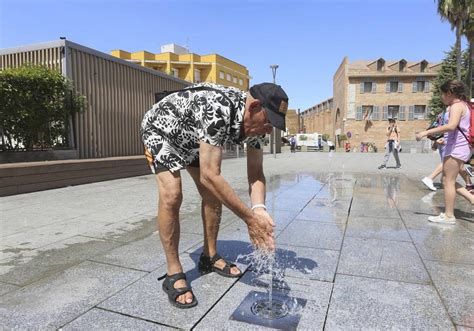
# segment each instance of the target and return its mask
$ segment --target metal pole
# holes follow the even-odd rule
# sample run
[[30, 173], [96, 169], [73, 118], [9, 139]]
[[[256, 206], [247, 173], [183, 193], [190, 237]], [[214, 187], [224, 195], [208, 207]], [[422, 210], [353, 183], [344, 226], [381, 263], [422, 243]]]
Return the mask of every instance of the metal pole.
[[[273, 143], [273, 155], [275, 159], [276, 157], [276, 130], [274, 126], [272, 131]], [[274, 65], [270, 65], [271, 70], [272, 68], [273, 82], [275, 85], [276, 81], [276, 72], [279, 66], [275, 64]]]

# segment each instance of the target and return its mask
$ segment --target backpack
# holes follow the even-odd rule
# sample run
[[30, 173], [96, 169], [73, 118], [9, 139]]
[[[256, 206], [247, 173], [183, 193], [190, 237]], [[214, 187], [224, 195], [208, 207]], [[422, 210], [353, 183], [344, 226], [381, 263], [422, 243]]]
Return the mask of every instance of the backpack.
[[458, 124], [457, 130], [458, 129], [460, 131], [465, 138], [469, 144], [471, 148], [474, 148], [474, 108], [472, 104], [468, 102], [463, 102], [467, 107], [470, 112], [470, 126], [469, 131], [467, 137], [466, 135], [461, 129]]

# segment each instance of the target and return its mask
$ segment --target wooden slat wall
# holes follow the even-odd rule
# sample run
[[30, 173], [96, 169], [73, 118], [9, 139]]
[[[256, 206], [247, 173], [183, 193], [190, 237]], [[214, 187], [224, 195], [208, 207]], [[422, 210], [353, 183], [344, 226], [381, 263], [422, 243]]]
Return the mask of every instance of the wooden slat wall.
[[63, 70], [64, 55], [66, 50], [68, 73], [63, 73], [73, 81], [76, 91], [87, 98], [87, 110], [83, 113], [74, 115], [74, 125], [75, 147], [80, 158], [99, 158], [121, 156], [141, 155], [144, 151], [139, 134], [139, 129], [144, 113], [154, 104], [154, 94], [159, 91], [180, 89], [189, 84], [147, 71], [129, 64], [111, 59], [109, 55], [100, 56], [98, 52], [88, 52], [86, 48], [62, 47], [54, 47], [0, 55], [0, 69], [15, 67], [28, 63], [43, 64], [52, 69]]
[[143, 153], [143, 148], [139, 134], [139, 129], [144, 113], [154, 104], [154, 93], [163, 90], [172, 90], [182, 88], [185, 84], [136, 69], [128, 65], [102, 58], [74, 48], [69, 48], [68, 53], [72, 65], [70, 76], [75, 84], [77, 92], [87, 97], [88, 107], [86, 112], [75, 116], [75, 127], [77, 147], [81, 158], [95, 158], [119, 156], [139, 155]]
[[61, 70], [62, 66], [62, 60], [63, 58], [62, 53], [63, 47], [56, 47], [52, 48], [42, 49], [8, 54], [0, 55], [0, 70], [8, 68], [15, 68], [29, 63], [36, 64], [42, 64], [47, 66], [48, 68], [56, 70]]

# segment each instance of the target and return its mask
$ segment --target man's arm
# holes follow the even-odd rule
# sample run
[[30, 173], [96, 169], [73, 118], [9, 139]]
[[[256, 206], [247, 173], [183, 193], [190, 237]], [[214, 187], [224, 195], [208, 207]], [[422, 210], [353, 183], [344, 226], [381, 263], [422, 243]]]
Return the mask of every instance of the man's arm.
[[251, 200], [252, 206], [259, 204], [265, 204], [266, 184], [265, 177], [263, 171], [263, 150], [249, 147], [247, 153], [247, 170], [249, 185], [249, 193]]
[[[272, 219], [265, 210], [257, 210], [253, 211], [243, 203], [221, 174], [222, 152], [221, 147], [214, 146], [201, 141], [200, 144], [200, 175], [201, 183], [225, 205], [231, 210], [247, 224], [250, 238], [253, 244], [264, 249], [274, 250], [275, 247], [273, 234], [274, 223]], [[258, 201], [264, 202], [264, 194], [261, 190], [265, 190], [263, 182], [261, 182], [251, 189], [255, 192], [250, 196], [260, 197]]]
[[201, 141], [199, 153], [200, 155], [200, 175], [201, 183], [215, 195], [218, 199], [238, 216], [247, 222], [252, 216], [252, 210], [244, 204], [221, 174], [222, 152], [222, 148], [215, 146], [209, 144]]

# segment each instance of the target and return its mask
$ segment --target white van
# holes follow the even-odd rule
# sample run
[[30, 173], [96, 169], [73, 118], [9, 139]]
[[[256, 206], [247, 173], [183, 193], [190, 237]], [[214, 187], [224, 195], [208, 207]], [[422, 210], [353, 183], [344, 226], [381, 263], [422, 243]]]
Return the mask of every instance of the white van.
[[321, 150], [322, 148], [322, 134], [316, 133], [303, 133], [301, 134], [297, 134], [296, 136], [296, 140], [297, 150], [301, 150], [302, 145], [303, 146], [307, 146], [307, 150]]

